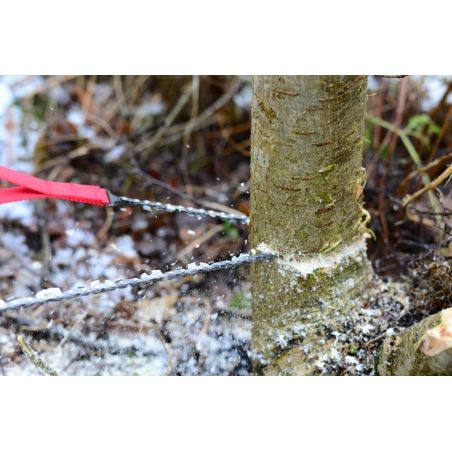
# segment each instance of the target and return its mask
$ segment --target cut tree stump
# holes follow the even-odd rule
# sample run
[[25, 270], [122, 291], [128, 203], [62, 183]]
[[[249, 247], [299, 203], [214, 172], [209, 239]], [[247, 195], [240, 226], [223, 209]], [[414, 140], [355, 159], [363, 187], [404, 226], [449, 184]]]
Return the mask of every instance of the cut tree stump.
[[397, 336], [386, 339], [383, 345], [378, 359], [377, 370], [380, 375], [387, 376], [438, 376], [452, 375], [452, 307], [427, 318], [407, 329]]

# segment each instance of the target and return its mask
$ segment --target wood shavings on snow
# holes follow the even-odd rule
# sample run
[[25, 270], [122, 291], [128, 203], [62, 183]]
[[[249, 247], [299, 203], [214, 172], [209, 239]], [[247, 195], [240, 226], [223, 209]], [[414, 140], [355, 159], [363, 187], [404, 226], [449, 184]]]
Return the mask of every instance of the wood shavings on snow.
[[332, 344], [316, 362], [318, 372], [322, 375], [374, 375], [375, 371], [374, 364], [375, 355], [380, 347], [385, 337], [397, 334], [404, 329], [400, 324], [401, 317], [405, 310], [398, 300], [406, 295], [406, 287], [401, 283], [390, 282], [386, 284], [374, 276], [374, 280], [367, 290], [359, 298], [354, 301], [355, 307], [351, 313], [341, 319], [342, 327], [339, 331], [330, 333]]

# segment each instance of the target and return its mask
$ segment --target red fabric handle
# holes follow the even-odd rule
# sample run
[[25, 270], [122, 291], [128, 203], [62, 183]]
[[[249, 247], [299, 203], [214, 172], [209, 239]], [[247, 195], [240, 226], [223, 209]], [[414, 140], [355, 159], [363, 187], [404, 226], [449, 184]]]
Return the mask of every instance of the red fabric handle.
[[0, 204], [25, 200], [44, 198], [52, 198], [104, 206], [110, 203], [108, 191], [98, 186], [59, 182], [50, 181], [32, 176], [1, 166], [0, 167], [0, 179], [15, 185], [17, 187], [0, 189]]

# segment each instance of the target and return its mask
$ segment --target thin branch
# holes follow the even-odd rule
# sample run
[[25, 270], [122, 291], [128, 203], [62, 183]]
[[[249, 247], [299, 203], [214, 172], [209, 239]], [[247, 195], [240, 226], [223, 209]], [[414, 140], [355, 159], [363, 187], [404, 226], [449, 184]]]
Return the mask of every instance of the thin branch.
[[[405, 130], [401, 129], [382, 119], [374, 116], [368, 116], [368, 120], [373, 123], [381, 126], [386, 128], [391, 131], [398, 134], [400, 137], [409, 154], [413, 161], [419, 169], [423, 167], [422, 161], [417, 151], [411, 141], [408, 134]], [[435, 213], [439, 213], [441, 211], [441, 207], [438, 202], [434, 195], [430, 192], [428, 192], [430, 202]], [[422, 180], [425, 186], [429, 185], [431, 182], [430, 177], [425, 172], [422, 176]]]
[[168, 130], [166, 143], [169, 144], [175, 142], [184, 135], [184, 131], [188, 128], [193, 132], [198, 130], [205, 126], [210, 125], [213, 121], [211, 117], [230, 100], [242, 85], [242, 80], [238, 77], [227, 91], [219, 98], [198, 116], [186, 123], [175, 125]]
[[426, 192], [435, 189], [445, 181], [445, 180], [452, 175], [452, 165], [450, 165], [444, 172], [435, 179], [418, 191], [411, 195], [407, 195], [403, 200], [402, 203], [404, 207], [418, 198]]
[[17, 340], [20, 347], [22, 351], [31, 361], [36, 367], [44, 373], [51, 376], [58, 376], [58, 373], [47, 363], [38, 355], [26, 341], [23, 335], [17, 335]]
[[192, 95], [192, 90], [187, 90], [179, 99], [176, 104], [170, 112], [165, 119], [164, 125], [158, 129], [151, 139], [145, 142], [140, 146], [137, 147], [137, 152], [143, 152], [147, 158], [152, 154], [155, 147], [166, 133], [174, 121], [181, 111], [185, 106]]

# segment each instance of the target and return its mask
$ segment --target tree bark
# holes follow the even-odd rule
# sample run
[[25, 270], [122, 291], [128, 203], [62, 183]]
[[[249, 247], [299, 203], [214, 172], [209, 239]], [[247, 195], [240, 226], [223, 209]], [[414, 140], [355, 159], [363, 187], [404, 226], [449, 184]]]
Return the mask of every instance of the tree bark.
[[353, 307], [353, 299], [365, 286], [371, 277], [371, 268], [367, 259], [365, 245], [367, 213], [362, 207], [362, 196], [365, 174], [362, 164], [362, 144], [366, 103], [367, 76], [255, 76], [252, 111], [251, 185], [251, 244], [254, 248], [271, 249], [283, 257], [274, 261], [256, 264], [252, 268], [253, 318], [252, 353], [256, 374], [310, 375], [318, 372], [316, 361], [328, 351], [335, 338], [330, 334], [343, 327], [344, 317]]
[[427, 318], [404, 331], [398, 337], [386, 339], [383, 345], [378, 359], [377, 370], [380, 375], [387, 376], [431, 376], [452, 375], [452, 307]]

